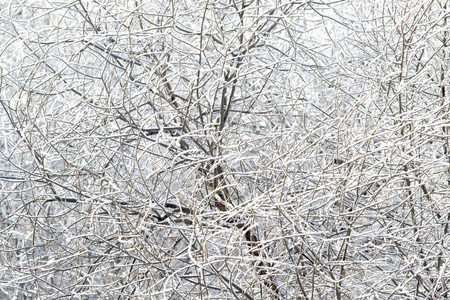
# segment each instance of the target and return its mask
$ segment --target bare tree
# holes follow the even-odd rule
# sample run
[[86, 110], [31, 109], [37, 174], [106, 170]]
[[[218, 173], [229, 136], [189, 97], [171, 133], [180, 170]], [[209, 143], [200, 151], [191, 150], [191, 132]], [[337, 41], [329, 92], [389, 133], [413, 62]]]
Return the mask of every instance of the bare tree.
[[448, 5], [446, 1], [282, 1], [274, 0], [208, 1], [76, 1], [69, 3], [50, 0], [1, 3], [0, 162], [0, 295], [5, 298], [150, 299], [435, 299], [449, 297], [448, 246], [449, 201], [448, 72]]

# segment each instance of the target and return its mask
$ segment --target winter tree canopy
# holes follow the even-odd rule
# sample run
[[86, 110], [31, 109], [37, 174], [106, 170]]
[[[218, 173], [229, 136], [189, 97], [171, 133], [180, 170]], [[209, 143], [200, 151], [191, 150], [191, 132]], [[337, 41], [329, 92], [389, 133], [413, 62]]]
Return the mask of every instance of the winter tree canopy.
[[26, 0], [0, 2], [0, 299], [444, 299], [450, 296], [450, 191], [449, 10], [447, 0], [413, 0], [188, 0], [78, 1]]

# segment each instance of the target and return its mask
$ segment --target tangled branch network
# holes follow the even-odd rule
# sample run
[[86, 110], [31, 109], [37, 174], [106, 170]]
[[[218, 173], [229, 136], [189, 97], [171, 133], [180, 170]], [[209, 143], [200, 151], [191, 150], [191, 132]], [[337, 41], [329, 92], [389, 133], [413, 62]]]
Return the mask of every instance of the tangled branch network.
[[450, 298], [449, 244], [450, 196], [449, 8], [446, 1], [416, 0], [327, 0], [311, 1], [273, 0], [93, 1], [24, 0], [0, 2], [0, 299], [443, 299]]

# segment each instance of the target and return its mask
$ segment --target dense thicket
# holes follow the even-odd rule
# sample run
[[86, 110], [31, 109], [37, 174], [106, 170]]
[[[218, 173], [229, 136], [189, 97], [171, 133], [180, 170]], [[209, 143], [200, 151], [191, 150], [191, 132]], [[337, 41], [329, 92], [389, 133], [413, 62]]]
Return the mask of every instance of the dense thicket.
[[449, 42], [447, 1], [367, 0], [336, 1], [248, 0], [73, 1], [0, 1], [0, 297], [15, 299], [387, 299], [442, 299], [450, 296], [449, 246], [450, 198]]

